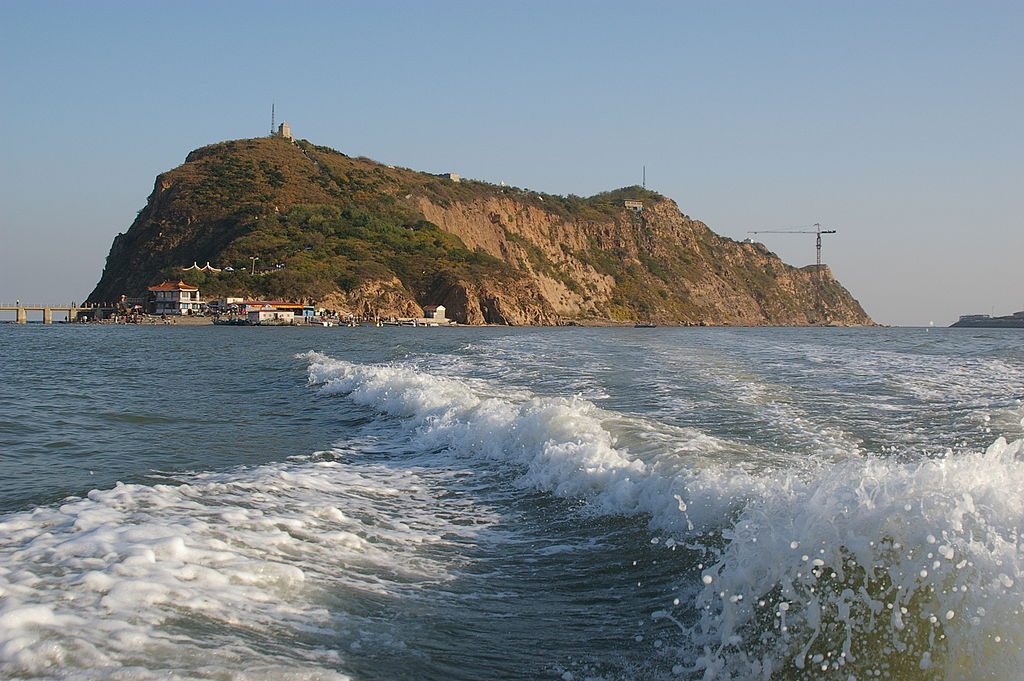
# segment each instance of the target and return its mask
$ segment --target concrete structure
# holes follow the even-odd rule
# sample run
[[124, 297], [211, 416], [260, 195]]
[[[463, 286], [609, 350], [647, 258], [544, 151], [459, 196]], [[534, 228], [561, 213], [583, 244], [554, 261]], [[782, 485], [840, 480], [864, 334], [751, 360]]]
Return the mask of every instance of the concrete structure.
[[237, 304], [240, 313], [248, 317], [252, 312], [267, 311], [274, 311], [281, 314], [281, 318], [286, 318], [290, 321], [301, 322], [316, 317], [315, 306], [301, 303], [292, 303], [281, 301], [269, 301], [259, 300], [257, 301], [245, 301]]
[[156, 286], [149, 287], [150, 300], [149, 311], [154, 314], [161, 315], [184, 315], [199, 314], [206, 304], [201, 300], [198, 288], [180, 281], [176, 282], [166, 281]]
[[461, 182], [461, 176], [456, 173], [448, 173], [443, 176], [445, 177], [453, 182], [457, 183]]
[[19, 303], [15, 305], [0, 305], [0, 311], [13, 311], [16, 315], [15, 321], [19, 324], [27, 324], [27, 320], [28, 312], [42, 312], [44, 324], [52, 324], [54, 312], [67, 314], [68, 321], [75, 322], [80, 314], [91, 311], [92, 308], [77, 306], [45, 305], [23, 305]]
[[247, 308], [246, 316], [247, 321], [251, 324], [261, 325], [274, 324], [290, 324], [295, 322], [295, 314], [290, 310], [281, 310], [269, 305], [268, 306]]
[[424, 319], [442, 322], [447, 322], [446, 313], [446, 308], [442, 305], [428, 305], [423, 308], [424, 312]]
[[294, 140], [289, 124], [286, 122], [282, 122], [279, 127], [277, 131], [273, 133], [274, 136], [283, 139], [290, 141]]
[[240, 297], [225, 297], [208, 302], [208, 308], [213, 311], [224, 313], [233, 308], [238, 311], [240, 305], [244, 302], [244, 298]]
[[643, 204], [641, 201], [633, 200], [623, 200], [624, 207], [635, 212], [641, 212], [643, 209]]
[[194, 261], [193, 265], [189, 267], [183, 267], [181, 271], [191, 271], [191, 270], [216, 273], [221, 271], [221, 269], [212, 267], [209, 261], [205, 265], [201, 267]]

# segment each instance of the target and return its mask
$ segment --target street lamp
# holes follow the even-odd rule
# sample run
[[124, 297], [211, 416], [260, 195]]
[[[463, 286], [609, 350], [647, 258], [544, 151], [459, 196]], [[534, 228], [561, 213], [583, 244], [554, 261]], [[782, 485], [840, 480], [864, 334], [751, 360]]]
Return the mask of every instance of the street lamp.
[[260, 259], [259, 256], [250, 256], [250, 258], [249, 258], [252, 262], [251, 275], [254, 276], [255, 272], [255, 262]]

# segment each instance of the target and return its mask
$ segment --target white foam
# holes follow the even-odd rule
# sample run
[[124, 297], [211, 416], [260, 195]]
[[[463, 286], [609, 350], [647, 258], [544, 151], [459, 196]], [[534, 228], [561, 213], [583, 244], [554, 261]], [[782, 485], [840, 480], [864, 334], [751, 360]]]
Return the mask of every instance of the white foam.
[[785, 668], [786, 677], [819, 678], [823, 666], [860, 678], [1016, 679], [1024, 662], [1024, 592], [1019, 528], [1024, 527], [1024, 463], [1024, 440], [1008, 444], [1001, 438], [985, 452], [908, 464], [876, 459], [850, 460], [807, 480], [791, 476], [779, 479], [774, 491], [750, 503], [725, 535], [728, 541], [720, 560], [704, 572], [707, 586], [696, 599], [701, 621], [690, 632], [696, 666], [711, 675], [746, 678]]
[[617, 514], [648, 514], [651, 525], [699, 547], [698, 530], [724, 526], [719, 543], [705, 545], [711, 559], [702, 572], [696, 601], [657, 614], [677, 622], [700, 612], [677, 650], [688, 670], [708, 678], [767, 678], [777, 671], [788, 677], [818, 678], [826, 671], [856, 678], [1017, 678], [1024, 663], [1024, 582], [1018, 532], [1024, 527], [1024, 441], [998, 440], [986, 451], [908, 462], [867, 456], [830, 456], [795, 467], [762, 468], [754, 474], [737, 467], [723, 442], [700, 435], [672, 457], [650, 453], [641, 457], [622, 447], [609, 429], [624, 419], [579, 399], [531, 397], [520, 401], [478, 395], [467, 383], [398, 366], [362, 366], [309, 353], [309, 382], [415, 425], [424, 447], [445, 448], [459, 455], [514, 463], [523, 484], [559, 495], [585, 499], [593, 511]]
[[[531, 397], [518, 402], [501, 397], [480, 397], [465, 381], [434, 376], [408, 367], [359, 365], [308, 352], [309, 381], [326, 394], [342, 394], [356, 402], [394, 416], [406, 418], [418, 428], [420, 443], [424, 448], [446, 448], [458, 454], [509, 462], [520, 467], [520, 484], [560, 496], [588, 500], [591, 510], [622, 515], [648, 514], [653, 528], [683, 530], [715, 527], [741, 503], [761, 487], [763, 478], [733, 466], [732, 459], [722, 465], [706, 455], [723, 450], [723, 442], [699, 432], [674, 429], [682, 437], [671, 457], [659, 457], [656, 451], [646, 461], [617, 445], [617, 439], [604, 425], [610, 422], [621, 422], [624, 417], [604, 411], [584, 399]], [[645, 429], [639, 424], [632, 429], [639, 433]]]
[[486, 509], [473, 509], [474, 524], [455, 522], [438, 510], [444, 507], [431, 493], [430, 473], [320, 460], [195, 476], [182, 485], [119, 485], [64, 504], [0, 518], [0, 677], [112, 678], [343, 679], [344, 654], [317, 641], [373, 640], [360, 618], [330, 611], [321, 603], [348, 593], [376, 594], [375, 598], [415, 597], [418, 586], [449, 579], [448, 569], [430, 548], [475, 533], [489, 521]]

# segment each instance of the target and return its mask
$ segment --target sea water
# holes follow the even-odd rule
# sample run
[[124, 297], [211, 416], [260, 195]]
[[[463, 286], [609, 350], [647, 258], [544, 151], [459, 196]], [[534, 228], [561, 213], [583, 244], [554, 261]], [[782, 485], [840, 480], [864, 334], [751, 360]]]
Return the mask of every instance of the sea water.
[[839, 329], [626, 329], [98, 327], [0, 326], [0, 677], [61, 679], [1017, 679], [1024, 664], [1024, 335], [1015, 330]]

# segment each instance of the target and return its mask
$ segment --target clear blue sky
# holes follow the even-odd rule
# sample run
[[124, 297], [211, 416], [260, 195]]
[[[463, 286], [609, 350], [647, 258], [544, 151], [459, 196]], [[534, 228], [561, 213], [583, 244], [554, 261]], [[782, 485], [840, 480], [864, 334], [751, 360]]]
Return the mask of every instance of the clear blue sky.
[[[266, 134], [272, 100], [298, 136], [353, 154], [430, 171], [445, 171], [557, 193], [587, 194], [638, 182], [645, 163], [649, 186], [675, 199], [685, 213], [736, 239], [751, 229], [822, 223], [840, 232], [825, 239], [824, 259], [877, 321], [896, 324], [949, 324], [960, 314], [1024, 309], [1024, 220], [1024, 3], [506, 2], [60, 2], [5, 0], [0, 7], [0, 299], [63, 301], [83, 299], [97, 281], [113, 235], [126, 230], [149, 194], [156, 174], [180, 164], [189, 150], [214, 141]], [[813, 236], [765, 235], [762, 240], [791, 264], [814, 262]]]

